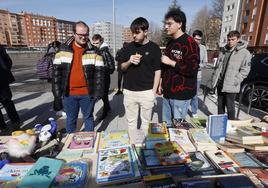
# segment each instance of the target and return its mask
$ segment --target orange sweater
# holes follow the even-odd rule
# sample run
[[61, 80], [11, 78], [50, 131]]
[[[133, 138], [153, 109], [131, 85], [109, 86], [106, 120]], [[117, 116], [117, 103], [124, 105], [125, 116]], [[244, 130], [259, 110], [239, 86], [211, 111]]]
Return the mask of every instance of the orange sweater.
[[82, 56], [85, 49], [77, 46], [74, 41], [72, 45], [74, 51], [73, 60], [70, 74], [69, 83], [69, 94], [72, 95], [87, 95], [89, 92], [86, 80], [85, 79], [84, 72], [82, 64]]

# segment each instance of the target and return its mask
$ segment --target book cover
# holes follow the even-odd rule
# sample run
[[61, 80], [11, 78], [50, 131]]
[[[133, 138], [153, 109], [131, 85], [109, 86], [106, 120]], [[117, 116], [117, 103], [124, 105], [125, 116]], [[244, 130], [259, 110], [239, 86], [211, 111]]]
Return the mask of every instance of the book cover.
[[170, 141], [174, 141], [178, 143], [183, 149], [184, 151], [188, 152], [192, 152], [196, 151], [196, 149], [190, 140], [188, 136], [187, 130], [183, 129], [171, 128], [168, 129], [170, 137]]
[[223, 142], [225, 140], [227, 129], [227, 122], [228, 118], [227, 114], [220, 114], [218, 115], [209, 115], [207, 130], [207, 131], [209, 135], [214, 141], [218, 141]]
[[219, 186], [217, 187], [232, 188], [232, 187], [239, 188], [256, 188], [256, 187], [250, 179], [244, 175], [237, 175], [239, 176], [223, 177], [216, 178], [215, 185]]
[[249, 151], [251, 152], [247, 154], [249, 154], [253, 157], [255, 158], [263, 164], [263, 165], [268, 166], [268, 151]]
[[190, 138], [197, 149], [197, 150], [201, 151], [208, 150], [217, 150], [216, 144], [209, 136], [205, 129], [191, 129], [187, 132], [189, 133], [189, 138]]
[[177, 186], [176, 182], [174, 180], [171, 175], [163, 174], [162, 175], [158, 175], [144, 176], [143, 181], [144, 188], [176, 188]]
[[0, 171], [0, 181], [11, 181], [16, 179], [17, 178], [21, 178], [26, 175], [29, 170], [33, 167], [33, 163], [7, 163], [9, 164], [5, 164]]
[[167, 134], [167, 128], [165, 123], [155, 123], [151, 122], [150, 124], [149, 122], [149, 132], [153, 134]]
[[96, 176], [96, 182], [98, 183], [105, 182], [109, 182], [109, 181], [121, 179], [133, 177], [135, 176], [135, 174], [133, 166], [133, 162], [131, 157], [130, 148], [128, 147], [121, 147], [119, 148], [112, 148], [104, 150], [100, 150], [98, 153], [97, 169]]
[[197, 179], [193, 180], [188, 180], [180, 181], [179, 184], [180, 186], [178, 187], [183, 188], [214, 188], [213, 182], [207, 179]]
[[94, 144], [96, 135], [95, 132], [78, 132], [73, 134], [72, 139], [68, 147], [70, 149], [92, 149], [94, 148]]
[[164, 139], [154, 140], [150, 140], [146, 139], [145, 144], [146, 149], [154, 149], [155, 148], [155, 144], [158, 143], [164, 143], [168, 140]]
[[40, 157], [33, 166], [28, 172], [22, 179], [20, 183], [17, 186], [17, 188], [23, 188], [27, 187], [36, 188], [45, 188], [50, 187], [54, 179], [58, 173], [60, 169], [64, 163], [64, 161], [60, 160], [43, 157]]
[[76, 161], [75, 162], [71, 162], [64, 164], [62, 168], [60, 169], [58, 174], [55, 178], [52, 185], [52, 188], [74, 188], [72, 187], [79, 188], [85, 188], [88, 180], [89, 170], [89, 166], [86, 162], [82, 162]]
[[196, 152], [189, 152], [190, 158], [192, 162], [187, 164], [187, 165], [189, 168], [188, 172], [187, 170], [187, 175], [191, 176], [204, 175], [213, 175], [217, 174], [217, 173], [214, 167], [209, 161], [200, 151], [196, 151]]
[[165, 143], [159, 143], [155, 144], [155, 150], [161, 165], [168, 165], [183, 164], [189, 162], [191, 162], [189, 155], [185, 152], [179, 144], [173, 141], [169, 141]]
[[244, 152], [242, 153], [231, 153], [227, 154], [240, 166], [238, 167], [249, 168], [261, 168], [261, 166], [248, 155]]
[[228, 156], [221, 150], [217, 150], [219, 151], [205, 151], [205, 155], [211, 160], [216, 167], [220, 169], [223, 173], [227, 174], [231, 174], [239, 172], [239, 166]]
[[144, 163], [145, 168], [155, 167], [160, 166], [160, 162], [158, 158], [154, 149], [142, 149], [142, 155]]
[[120, 130], [122, 131], [105, 131], [101, 132], [100, 138], [99, 149], [105, 149], [117, 147], [126, 146], [130, 145], [128, 131], [124, 130]]

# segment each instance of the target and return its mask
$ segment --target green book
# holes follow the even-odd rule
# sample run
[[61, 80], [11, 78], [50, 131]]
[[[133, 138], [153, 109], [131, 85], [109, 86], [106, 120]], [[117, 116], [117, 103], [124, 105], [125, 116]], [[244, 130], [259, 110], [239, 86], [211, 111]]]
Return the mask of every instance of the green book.
[[64, 161], [60, 160], [43, 157], [40, 157], [36, 162], [34, 165], [23, 178], [19, 184], [18, 183], [17, 188], [49, 188], [60, 169], [64, 163]]

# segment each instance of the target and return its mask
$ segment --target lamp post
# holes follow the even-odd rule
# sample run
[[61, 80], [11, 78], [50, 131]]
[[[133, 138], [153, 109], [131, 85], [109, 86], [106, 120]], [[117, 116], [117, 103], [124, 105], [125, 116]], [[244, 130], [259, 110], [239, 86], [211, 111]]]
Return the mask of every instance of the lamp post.
[[114, 58], [116, 54], [116, 48], [115, 50], [116, 46], [116, 24], [115, 9], [115, 0], [113, 0], [113, 54]]

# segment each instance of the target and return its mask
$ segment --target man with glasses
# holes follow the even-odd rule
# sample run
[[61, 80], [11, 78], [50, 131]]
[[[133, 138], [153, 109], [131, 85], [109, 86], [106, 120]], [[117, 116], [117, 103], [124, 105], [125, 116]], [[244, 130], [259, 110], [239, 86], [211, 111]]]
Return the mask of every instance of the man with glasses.
[[246, 49], [247, 45], [244, 41], [240, 40], [240, 32], [236, 31], [230, 31], [227, 36], [228, 41], [226, 45], [220, 50], [220, 53], [217, 61], [215, 70], [212, 76], [212, 87], [217, 89], [218, 99], [217, 97], [218, 103], [218, 114], [225, 114], [225, 106], [227, 109], [228, 119], [233, 120], [235, 119], [235, 98], [236, 94], [240, 92], [240, 86], [241, 82], [245, 79], [250, 71], [250, 66], [251, 56], [250, 52]]
[[92, 43], [98, 50], [99, 54], [103, 57], [105, 70], [105, 83], [104, 96], [102, 97], [103, 105], [104, 103], [103, 110], [101, 117], [100, 116], [99, 120], [103, 120], [111, 109], [110, 107], [108, 95], [109, 95], [110, 79], [110, 74], [112, 74], [114, 72], [115, 68], [114, 59], [112, 55], [110, 54], [108, 45], [105, 43], [103, 37], [99, 34], [95, 34], [92, 38]]
[[70, 37], [65, 43], [61, 45], [60, 49], [56, 54], [53, 64], [52, 90], [54, 97], [54, 109], [59, 111], [62, 107], [62, 96], [63, 98], [63, 104], [67, 117], [66, 128], [67, 134], [76, 131], [76, 127], [79, 110], [81, 107], [85, 126], [84, 131], [93, 131], [94, 129], [93, 112], [95, 100], [103, 96], [104, 88], [104, 65], [102, 56], [98, 55], [89, 40], [89, 27], [84, 22], [80, 21], [75, 24], [74, 36]]
[[[124, 104], [126, 112], [126, 116], [128, 124], [128, 129], [131, 143], [141, 143], [147, 135], [148, 131], [148, 126], [152, 115], [152, 111], [154, 104], [156, 92], [159, 84], [160, 76], [161, 52], [159, 47], [154, 43], [148, 39], [148, 32], [149, 24], [147, 20], [143, 17], [139, 17], [132, 22], [130, 27], [134, 41], [129, 43], [120, 53], [122, 63], [121, 64], [121, 68], [124, 73], [124, 85], [123, 83], [124, 91]], [[141, 132], [138, 128], [138, 120], [139, 112], [140, 110], [141, 124]]]
[[200, 60], [199, 55], [199, 49], [198, 45], [191, 36], [185, 33], [186, 27], [186, 17], [183, 11], [178, 8], [169, 11], [165, 16], [165, 28], [166, 32], [171, 38], [167, 45], [164, 55], [162, 55], [162, 85], [157, 92], [162, 93], [163, 91], [163, 114], [162, 112], [163, 120], [167, 123], [168, 127], [172, 125], [172, 121], [179, 123], [183, 122], [186, 118], [187, 113], [191, 98], [193, 98], [196, 94], [197, 74]]
[[195, 41], [199, 46], [200, 50], [200, 59], [199, 68], [197, 76], [197, 94], [192, 98], [191, 103], [192, 117], [196, 118], [198, 117], [197, 113], [198, 107], [198, 90], [199, 92], [202, 77], [202, 73], [201, 71], [206, 65], [208, 61], [207, 54], [207, 50], [205, 46], [201, 44], [202, 37], [203, 35], [202, 31], [198, 30], [195, 30], [192, 35]]

